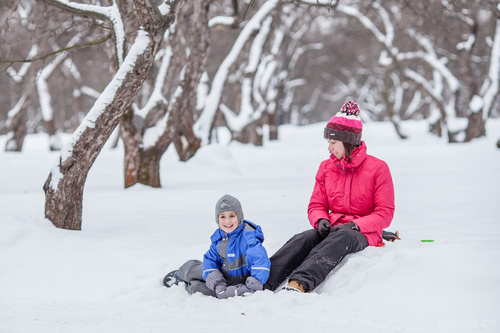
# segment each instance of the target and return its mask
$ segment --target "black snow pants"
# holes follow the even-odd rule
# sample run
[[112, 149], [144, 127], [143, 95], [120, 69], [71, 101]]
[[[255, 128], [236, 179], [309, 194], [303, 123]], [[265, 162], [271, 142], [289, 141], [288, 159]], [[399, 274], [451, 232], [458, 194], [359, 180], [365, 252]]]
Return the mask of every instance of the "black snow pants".
[[284, 245], [270, 258], [271, 264], [270, 276], [264, 287], [269, 290], [274, 290], [278, 288], [287, 277], [290, 280], [297, 280], [303, 285], [306, 292], [314, 290], [343, 259], [346, 255], [360, 251], [368, 246], [368, 242], [365, 236], [360, 232], [348, 229], [341, 229], [331, 233], [326, 237], [322, 239], [316, 229], [310, 229], [294, 236]]
[[202, 275], [203, 269], [203, 263], [198, 260], [189, 260], [178, 269], [177, 276], [178, 278], [186, 283], [186, 287], [185, 288], [188, 293], [191, 294], [198, 292], [208, 296], [212, 296], [216, 297], [215, 292], [207, 287]]

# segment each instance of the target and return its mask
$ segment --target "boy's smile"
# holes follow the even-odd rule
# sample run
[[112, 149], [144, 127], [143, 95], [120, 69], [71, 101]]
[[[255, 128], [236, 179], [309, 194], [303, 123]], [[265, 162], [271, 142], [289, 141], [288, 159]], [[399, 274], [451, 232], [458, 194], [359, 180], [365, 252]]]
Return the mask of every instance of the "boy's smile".
[[228, 234], [232, 232], [237, 228], [239, 223], [238, 218], [238, 217], [235, 211], [227, 211], [219, 214], [218, 218], [219, 222], [219, 226], [224, 232]]

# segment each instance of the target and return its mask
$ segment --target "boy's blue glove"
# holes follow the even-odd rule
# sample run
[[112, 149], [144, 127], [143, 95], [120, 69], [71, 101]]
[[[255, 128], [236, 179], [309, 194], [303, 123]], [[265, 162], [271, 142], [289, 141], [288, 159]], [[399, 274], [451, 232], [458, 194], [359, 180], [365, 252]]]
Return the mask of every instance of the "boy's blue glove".
[[329, 220], [323, 218], [318, 221], [318, 223], [317, 230], [321, 237], [324, 238], [330, 233], [331, 229], [331, 225]]

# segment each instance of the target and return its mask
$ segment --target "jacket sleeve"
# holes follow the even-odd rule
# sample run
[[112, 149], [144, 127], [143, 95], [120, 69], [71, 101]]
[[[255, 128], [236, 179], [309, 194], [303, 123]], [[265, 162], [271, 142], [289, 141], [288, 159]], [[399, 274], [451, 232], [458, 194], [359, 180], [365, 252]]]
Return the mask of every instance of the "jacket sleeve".
[[217, 246], [216, 244], [212, 244], [210, 248], [205, 254], [203, 258], [203, 271], [202, 275], [205, 282], [207, 277], [212, 271], [216, 270], [220, 270], [222, 264], [220, 256], [218, 254], [217, 250]]
[[322, 162], [316, 175], [314, 188], [311, 197], [308, 207], [308, 217], [311, 225], [315, 228], [317, 228], [319, 220], [323, 218], [329, 220], [329, 210], [327, 194], [325, 189], [324, 162]]
[[246, 256], [247, 266], [251, 272], [251, 276], [255, 277], [258, 280], [263, 284], [265, 284], [269, 277], [271, 264], [267, 252], [265, 248], [262, 244], [255, 236], [248, 240], [248, 247], [246, 252]]
[[388, 165], [384, 162], [380, 160], [380, 165], [374, 176], [374, 209], [372, 213], [355, 219], [354, 221], [359, 227], [362, 233], [379, 232], [390, 225], [395, 211], [395, 205], [394, 201], [395, 199], [394, 188], [391, 174]]

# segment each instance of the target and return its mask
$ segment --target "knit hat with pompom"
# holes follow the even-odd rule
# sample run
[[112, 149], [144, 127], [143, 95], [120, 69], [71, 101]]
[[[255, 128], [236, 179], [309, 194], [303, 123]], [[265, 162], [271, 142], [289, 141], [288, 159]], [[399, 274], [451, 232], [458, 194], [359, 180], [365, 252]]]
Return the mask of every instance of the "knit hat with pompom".
[[339, 112], [334, 116], [331, 119], [324, 130], [324, 137], [327, 139], [336, 140], [352, 144], [356, 146], [361, 144], [361, 137], [363, 124], [359, 115], [360, 110], [358, 104], [354, 101], [346, 101]]
[[218, 200], [216, 204], [215, 211], [215, 219], [217, 224], [219, 224], [219, 214], [223, 212], [229, 211], [233, 211], [237, 213], [238, 219], [238, 226], [242, 224], [244, 219], [243, 210], [240, 201], [236, 198], [230, 195], [226, 194]]

